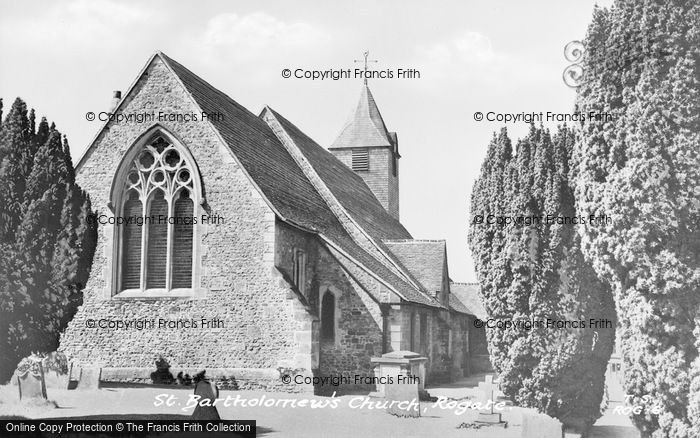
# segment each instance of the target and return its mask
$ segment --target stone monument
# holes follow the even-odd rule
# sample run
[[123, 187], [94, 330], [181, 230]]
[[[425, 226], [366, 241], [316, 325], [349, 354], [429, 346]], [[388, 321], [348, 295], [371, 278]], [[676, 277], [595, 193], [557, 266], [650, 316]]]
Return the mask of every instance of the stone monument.
[[370, 362], [374, 364], [374, 374], [377, 379], [376, 390], [370, 394], [370, 396], [379, 397], [385, 397], [385, 386], [382, 382], [387, 377], [392, 377], [394, 381], [398, 381], [400, 375], [403, 380], [409, 375], [417, 385], [417, 389], [422, 398], [428, 397], [425, 388], [425, 364], [428, 359], [417, 353], [409, 351], [395, 351], [384, 354], [380, 357], [373, 357]]
[[478, 385], [478, 396], [477, 401], [481, 406], [486, 408], [480, 410], [477, 417], [476, 422], [481, 423], [485, 423], [497, 425], [506, 425], [502, 420], [502, 413], [494, 411], [494, 406], [496, 402], [495, 397], [495, 392], [499, 389], [493, 380], [493, 375], [487, 375], [484, 382], [480, 382]]

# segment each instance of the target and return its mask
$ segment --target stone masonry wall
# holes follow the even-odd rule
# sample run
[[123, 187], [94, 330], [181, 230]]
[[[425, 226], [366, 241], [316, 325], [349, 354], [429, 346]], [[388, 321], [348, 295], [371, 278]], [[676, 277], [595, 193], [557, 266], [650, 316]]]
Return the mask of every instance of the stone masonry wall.
[[[346, 376], [351, 378], [351, 382], [335, 387], [316, 387], [316, 393], [340, 392], [355, 389], [373, 389], [373, 386], [354, 381], [354, 375], [373, 376], [373, 368], [369, 358], [381, 355], [383, 350], [382, 320], [379, 305], [369, 297], [360, 284], [347, 274], [339, 262], [320, 242], [316, 237], [285, 224], [281, 224], [277, 227], [276, 248], [276, 263], [280, 272], [289, 278], [293, 277], [294, 249], [305, 250], [307, 258], [306, 281], [303, 294], [309, 304], [310, 312], [318, 322], [310, 338], [303, 340], [311, 345], [312, 356], [318, 359], [318, 367], [314, 369], [315, 375], [323, 377]], [[334, 293], [336, 300], [335, 342], [320, 341], [320, 331], [322, 323], [320, 309], [323, 293]], [[362, 276], [364, 281], [373, 284], [366, 274], [356, 271], [353, 275]]]
[[[154, 360], [163, 357], [173, 369], [208, 369], [237, 378], [239, 387], [263, 387], [291, 390], [282, 386], [279, 377], [286, 369], [310, 375], [312, 363], [300, 340], [312, 332], [312, 320], [274, 265], [275, 215], [245, 175], [226, 146], [222, 144], [209, 124], [201, 121], [184, 123], [163, 122], [162, 126], [182, 141], [192, 154], [201, 174], [206, 202], [195, 215], [219, 213], [226, 222], [215, 226], [199, 226], [201, 256], [199, 294], [178, 298], [123, 298], [116, 296], [111, 284], [113, 226], [100, 224], [97, 247], [90, 278], [84, 291], [84, 302], [62, 336], [60, 347], [77, 366], [97, 366], [115, 370], [121, 381], [138, 380], [136, 375], [148, 369], [155, 370]], [[111, 122], [78, 168], [77, 180], [90, 194], [94, 208], [101, 214], [114, 215], [108, 207], [111, 184], [121, 160], [140, 135], [151, 127], [152, 123], [119, 123]], [[176, 113], [195, 113], [199, 111], [178, 81], [159, 58], [155, 58], [120, 108], [121, 113], [159, 112]], [[91, 321], [125, 321], [162, 319], [171, 321], [190, 320], [200, 322], [202, 318], [222, 320], [222, 328], [186, 328], [122, 329], [91, 327]]]
[[293, 227], [278, 220], [276, 228], [275, 245], [275, 267], [281, 272], [291, 281], [293, 280], [293, 271], [295, 251], [300, 250], [304, 251], [306, 255], [305, 284], [300, 288], [310, 307], [310, 313], [316, 315], [316, 311], [318, 306], [318, 280], [315, 274], [319, 258], [319, 243], [315, 236], [311, 234]]
[[[328, 251], [323, 250], [319, 261], [318, 272], [320, 291], [319, 303], [325, 293], [334, 293], [336, 300], [336, 323], [335, 342], [320, 340], [320, 375], [345, 375], [354, 379], [354, 375], [365, 376], [373, 376], [373, 367], [369, 358], [381, 356], [383, 349], [383, 326], [376, 316], [379, 312], [379, 304], [369, 299], [358, 283], [344, 273], [340, 266]], [[373, 385], [351, 383], [345, 387], [373, 388]], [[321, 320], [321, 326], [325, 321]]]
[[431, 326], [431, 349], [430, 353], [431, 361], [429, 369], [427, 371], [429, 378], [433, 383], [450, 381], [452, 373], [452, 359], [451, 352], [449, 348], [450, 314], [445, 311], [440, 312], [433, 312], [430, 322]]
[[456, 379], [471, 374], [469, 367], [468, 356], [469, 316], [453, 312], [450, 318], [450, 327], [452, 331], [452, 353], [451, 355], [452, 361], [451, 378]]

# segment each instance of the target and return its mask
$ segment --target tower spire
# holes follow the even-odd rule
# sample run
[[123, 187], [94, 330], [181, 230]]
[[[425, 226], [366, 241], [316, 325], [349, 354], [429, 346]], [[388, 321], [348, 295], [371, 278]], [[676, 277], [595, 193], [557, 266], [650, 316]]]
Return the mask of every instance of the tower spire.
[[[399, 220], [399, 182], [398, 161], [400, 157], [398, 150], [398, 139], [396, 133], [388, 131], [372, 94], [367, 84], [367, 74], [366, 74], [359, 101], [349, 120], [329, 149], [332, 154], [364, 180], [379, 202], [389, 214]], [[369, 64], [368, 52], [365, 52], [365, 73]]]
[[360, 62], [364, 62], [364, 76], [363, 74], [364, 80], [364, 85], [367, 86], [368, 82], [367, 74], [368, 70], [368, 63], [371, 62], [378, 62], [378, 60], [370, 60], [368, 59], [369, 55], [369, 50], [367, 50], [363, 53], [364, 59], [365, 60], [354, 60], [355, 63]]

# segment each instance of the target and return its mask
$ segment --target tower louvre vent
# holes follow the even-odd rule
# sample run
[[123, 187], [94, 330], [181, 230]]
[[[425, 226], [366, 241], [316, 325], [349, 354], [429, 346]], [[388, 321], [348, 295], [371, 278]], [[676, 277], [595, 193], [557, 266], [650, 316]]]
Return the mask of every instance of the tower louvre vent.
[[352, 149], [352, 171], [369, 171], [369, 149]]

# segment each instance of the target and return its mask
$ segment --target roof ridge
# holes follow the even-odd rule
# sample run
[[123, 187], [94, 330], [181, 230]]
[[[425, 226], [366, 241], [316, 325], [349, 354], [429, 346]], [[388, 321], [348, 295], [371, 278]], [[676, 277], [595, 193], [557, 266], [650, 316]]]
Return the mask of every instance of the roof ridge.
[[[211, 90], [225, 97], [238, 108], [242, 110], [254, 119], [259, 119], [256, 115], [238, 102], [226, 93], [222, 91], [194, 72], [159, 50], [157, 54], [161, 56], [167, 64], [176, 64], [177, 67], [182, 69], [200, 81]], [[174, 71], [176, 77], [182, 81], [179, 75]], [[186, 91], [191, 94], [189, 90], [185, 87]], [[197, 102], [195, 98], [193, 96], [193, 101]]]
[[[112, 111], [114, 114], [123, 105], [126, 100], [126, 98], [132, 91], [145, 72], [151, 64], [156, 56], [161, 52], [157, 51], [150, 55], [147, 61], [139, 71], [135, 78], [127, 89], [126, 93], [123, 94], [121, 99], [117, 104], [117, 105]], [[111, 118], [108, 118], [102, 125], [84, 150], [74, 166], [75, 172], [77, 173], [88, 156], [92, 148], [108, 124], [112, 123]]]
[[[366, 106], [363, 104], [363, 110], [366, 110], [367, 114], [369, 120], [378, 132], [378, 134], [387, 139], [391, 144], [391, 141], [388, 137], [389, 133], [380, 111], [374, 98], [367, 84], [365, 84], [363, 90], [363, 97], [366, 97], [367, 102]], [[376, 115], [379, 120], [377, 120], [373, 117], [372, 110], [376, 111]], [[362, 101], [362, 97], [361, 100], [358, 104], [358, 108]], [[380, 126], [377, 126], [378, 122]]]
[[445, 243], [447, 239], [382, 239], [383, 242], [388, 243]]

